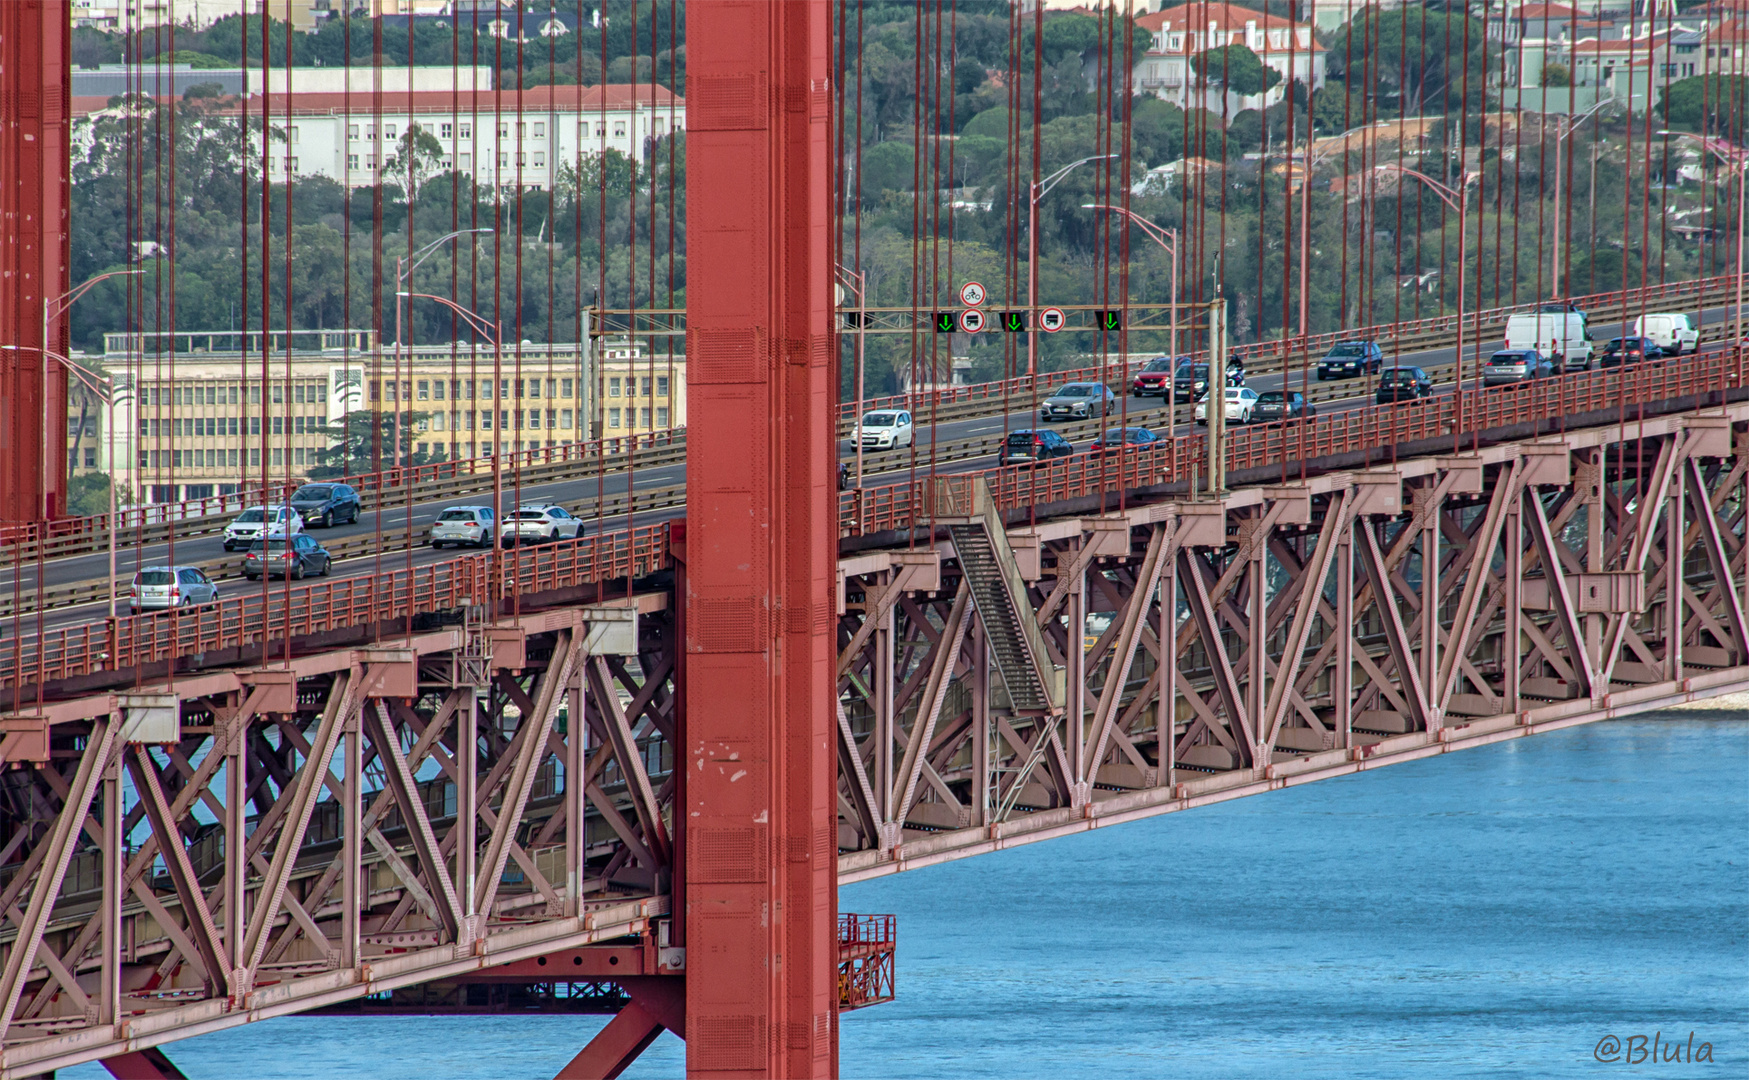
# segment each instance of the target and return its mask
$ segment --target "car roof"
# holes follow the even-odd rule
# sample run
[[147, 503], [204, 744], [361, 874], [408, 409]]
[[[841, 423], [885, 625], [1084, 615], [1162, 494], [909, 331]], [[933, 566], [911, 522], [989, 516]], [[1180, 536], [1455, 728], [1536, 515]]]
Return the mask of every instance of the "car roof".
[[456, 505], [443, 507], [443, 511], [456, 510], [483, 511], [491, 512], [491, 507], [482, 505]]
[[137, 573], [160, 571], [175, 571], [192, 570], [204, 573], [199, 566], [180, 564], [175, 565], [152, 565], [140, 567]]
[[523, 503], [518, 505], [517, 511], [530, 510], [563, 509], [558, 504], [552, 503], [541, 502], [539, 503]]

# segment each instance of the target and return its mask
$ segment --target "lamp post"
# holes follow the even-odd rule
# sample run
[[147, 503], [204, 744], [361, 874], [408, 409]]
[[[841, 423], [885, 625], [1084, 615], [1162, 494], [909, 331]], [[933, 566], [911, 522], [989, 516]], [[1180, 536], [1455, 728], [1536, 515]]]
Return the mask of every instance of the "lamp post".
[[[137, 276], [145, 273], [142, 269], [109, 272], [92, 277], [56, 297], [44, 299], [40, 327], [42, 350], [41, 382], [45, 407], [47, 403], [49, 360], [53, 354], [50, 349], [49, 329], [53, 321], [66, 313], [75, 302], [101, 281], [118, 276]], [[42, 520], [46, 523], [52, 516], [48, 478], [50, 441], [52, 428], [45, 418], [41, 451], [40, 482], [42, 493]], [[65, 357], [59, 357], [63, 362], [71, 364]], [[9, 349], [17, 349], [17, 346], [3, 346]]]
[[1459, 263], [1457, 279], [1457, 325], [1455, 382], [1454, 443], [1459, 437], [1463, 420], [1464, 327], [1463, 323], [1467, 232], [1465, 228], [1465, 212], [1467, 208], [1468, 174], [1464, 175], [1459, 188], [1455, 189], [1418, 171], [1392, 163], [1375, 166], [1375, 171], [1390, 170], [1401, 176], [1418, 180], [1457, 213], [1459, 221]]
[[[402, 298], [415, 298], [433, 301], [455, 312], [472, 331], [486, 338], [494, 349], [495, 369], [501, 361], [501, 328], [451, 300], [440, 296], [402, 290], [397, 292], [397, 309]], [[497, 451], [500, 426], [494, 427], [491, 451], [493, 478], [493, 528], [502, 530], [498, 517], [502, 512], [502, 474], [501, 455]], [[499, 541], [494, 537], [493, 550], [498, 550]]]
[[[1090, 203], [1082, 205], [1081, 209], [1098, 209], [1118, 213], [1140, 228], [1147, 236], [1167, 251], [1171, 259], [1171, 274], [1170, 299], [1172, 307], [1172, 325], [1169, 334], [1169, 351], [1173, 368], [1168, 376], [1176, 375], [1178, 331], [1179, 258], [1178, 230], [1161, 227], [1124, 207], [1108, 204]], [[1175, 435], [1175, 378], [1169, 377], [1167, 381], [1167, 397], [1169, 437]]]
[[1554, 191], [1554, 233], [1551, 260], [1551, 299], [1558, 299], [1565, 295], [1561, 277], [1562, 249], [1561, 229], [1563, 201], [1563, 157], [1560, 145], [1579, 128], [1581, 124], [1605, 104], [1609, 99], [1601, 99], [1584, 112], [1575, 116], [1561, 118], [1557, 123], [1557, 132], [1555, 140], [1556, 168]]
[[[68, 357], [51, 349], [12, 345], [0, 345], [0, 349], [11, 351], [37, 351], [42, 355], [45, 367], [49, 360], [56, 361], [103, 401], [106, 412], [106, 434], [109, 444], [108, 543], [109, 616], [114, 617], [116, 597], [115, 581], [117, 557], [115, 536], [117, 531], [115, 477], [115, 386], [112, 378], [100, 378], [88, 372]], [[39, 590], [43, 582], [39, 566], [38, 580]]]
[[[427, 244], [411, 256], [397, 256], [396, 290], [406, 287], [413, 271], [440, 246], [449, 241], [465, 235], [494, 233], [494, 228], [482, 228], [456, 230], [445, 234]], [[412, 295], [406, 292], [397, 291], [396, 308], [395, 376], [397, 396], [394, 435], [393, 461], [396, 466], [400, 466], [400, 428], [401, 402], [398, 396], [400, 391], [401, 355], [403, 344], [403, 306], [401, 298]]]
[[864, 459], [860, 427], [863, 414], [864, 390], [864, 378], [863, 353], [866, 328], [866, 277], [839, 264], [836, 269], [841, 285], [852, 292], [856, 301], [857, 318], [854, 360], [856, 391], [855, 425], [852, 430], [856, 460], [855, 485], [860, 488], [863, 478]]
[[1749, 154], [1744, 149], [1693, 133], [1664, 130], [1659, 130], [1658, 135], [1694, 139], [1726, 165], [1737, 172], [1738, 186], [1738, 211], [1736, 257], [1736, 321], [1734, 350], [1738, 363], [1738, 382], [1741, 383], [1741, 369], [1745, 328], [1744, 307], [1744, 291], [1745, 249], [1744, 244], [1746, 180], [1749, 176]]
[[1075, 168], [1093, 161], [1114, 159], [1120, 156], [1114, 153], [1086, 157], [1070, 163], [1044, 179], [1030, 185], [1029, 211], [1028, 302], [1029, 313], [1028, 342], [1028, 376], [1036, 375], [1037, 311], [1038, 246], [1037, 215], [1038, 204], [1045, 194]]

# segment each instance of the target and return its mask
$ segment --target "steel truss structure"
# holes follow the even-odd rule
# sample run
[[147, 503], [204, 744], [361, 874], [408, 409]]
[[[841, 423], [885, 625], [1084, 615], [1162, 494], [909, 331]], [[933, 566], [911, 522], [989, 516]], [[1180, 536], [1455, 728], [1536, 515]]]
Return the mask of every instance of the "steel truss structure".
[[1098, 818], [1127, 818], [1498, 737], [1716, 694], [1749, 681], [1745, 520], [1749, 411], [1740, 405], [1551, 438], [1233, 492], [1218, 500], [1146, 504], [1115, 513], [1001, 525], [982, 478], [938, 478], [932, 546], [864, 553], [841, 563], [839, 800], [844, 879], [851, 880], [1078, 828]]
[[[29, 1076], [91, 1058], [115, 1064], [161, 1042], [271, 1016], [375, 998], [433, 981], [459, 981], [522, 959], [533, 966], [524, 983], [595, 977], [663, 974], [672, 866], [672, 769], [677, 732], [675, 620], [663, 593], [630, 602], [560, 609], [503, 624], [426, 633], [379, 647], [315, 653], [278, 666], [225, 670], [55, 705], [48, 738], [28, 765], [0, 774], [0, 827], [7, 873], [0, 883], [0, 1076]], [[584, 948], [630, 937], [635, 963]]]

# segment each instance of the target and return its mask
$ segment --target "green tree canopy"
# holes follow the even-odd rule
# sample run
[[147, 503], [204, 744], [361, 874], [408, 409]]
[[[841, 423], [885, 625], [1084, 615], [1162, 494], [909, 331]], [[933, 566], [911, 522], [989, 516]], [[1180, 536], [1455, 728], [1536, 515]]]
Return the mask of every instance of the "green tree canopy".
[[1749, 76], [1712, 74], [1687, 78], [1671, 84], [1656, 108], [1668, 126], [1682, 130], [1720, 136], [1735, 142], [1742, 141], [1746, 108], [1749, 104]]
[[1279, 72], [1264, 65], [1256, 53], [1242, 43], [1207, 50], [1196, 55], [1191, 61], [1193, 69], [1200, 78], [1222, 86], [1232, 93], [1247, 96], [1263, 93], [1278, 84], [1282, 78]]

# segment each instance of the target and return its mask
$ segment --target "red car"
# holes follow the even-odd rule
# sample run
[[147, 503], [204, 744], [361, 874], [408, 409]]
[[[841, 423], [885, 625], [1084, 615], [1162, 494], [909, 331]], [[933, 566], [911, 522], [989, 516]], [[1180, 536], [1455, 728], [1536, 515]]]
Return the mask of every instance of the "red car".
[[1132, 381], [1131, 393], [1134, 397], [1141, 397], [1151, 395], [1163, 397], [1167, 396], [1173, 369], [1172, 361], [1166, 357], [1158, 357], [1148, 362], [1137, 374]]

